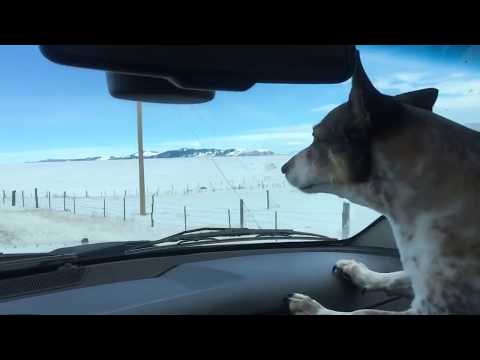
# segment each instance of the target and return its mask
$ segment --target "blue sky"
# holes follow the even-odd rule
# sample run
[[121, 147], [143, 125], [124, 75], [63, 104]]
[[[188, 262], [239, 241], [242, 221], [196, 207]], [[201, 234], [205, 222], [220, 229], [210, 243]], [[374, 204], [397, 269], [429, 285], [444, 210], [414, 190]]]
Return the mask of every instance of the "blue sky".
[[[7, 163], [56, 158], [102, 155], [123, 155], [136, 152], [136, 108], [134, 102], [115, 99], [108, 94], [104, 72], [61, 66], [50, 62], [42, 56], [36, 46], [12, 46], [0, 45], [0, 122], [0, 162]], [[347, 99], [350, 82], [335, 85], [279, 85], [259, 84], [245, 92], [218, 92], [214, 100], [206, 104], [182, 105], [144, 104], [144, 141], [146, 150], [164, 150], [182, 147], [207, 147], [257, 149], [269, 149], [278, 153], [291, 154], [311, 143], [311, 127], [320, 121], [331, 108]], [[477, 47], [420, 47], [360, 46], [362, 61], [373, 83], [384, 93], [395, 94], [431, 86], [439, 87], [440, 95], [435, 111], [453, 120], [466, 124], [479, 122], [480, 98], [480, 55]]]

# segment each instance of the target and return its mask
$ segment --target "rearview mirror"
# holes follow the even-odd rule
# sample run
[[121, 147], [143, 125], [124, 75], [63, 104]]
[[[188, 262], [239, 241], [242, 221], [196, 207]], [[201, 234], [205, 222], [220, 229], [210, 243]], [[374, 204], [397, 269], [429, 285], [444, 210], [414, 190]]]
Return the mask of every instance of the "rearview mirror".
[[242, 45], [214, 46], [210, 45], [148, 46], [50, 45], [39, 46], [42, 54], [50, 60], [60, 64], [127, 74], [156, 77], [169, 80], [179, 87], [186, 89], [243, 91], [258, 83], [322, 84], [339, 83], [347, 80], [352, 76], [355, 60], [355, 47], [350, 45], [264, 45]]

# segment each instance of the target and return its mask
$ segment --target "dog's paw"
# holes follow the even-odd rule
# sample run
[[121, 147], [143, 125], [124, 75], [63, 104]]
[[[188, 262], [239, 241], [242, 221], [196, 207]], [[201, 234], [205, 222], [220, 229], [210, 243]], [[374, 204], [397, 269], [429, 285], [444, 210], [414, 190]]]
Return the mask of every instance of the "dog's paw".
[[338, 260], [333, 269], [333, 272], [340, 275], [346, 279], [350, 281], [362, 290], [362, 293], [376, 289], [378, 289], [381, 284], [376, 273], [370, 270], [362, 263], [358, 262], [354, 260]]
[[316, 301], [308, 296], [301, 294], [295, 293], [291, 294], [287, 297], [287, 301], [289, 308], [290, 313], [297, 315], [325, 315], [330, 313], [330, 311], [321, 305]]

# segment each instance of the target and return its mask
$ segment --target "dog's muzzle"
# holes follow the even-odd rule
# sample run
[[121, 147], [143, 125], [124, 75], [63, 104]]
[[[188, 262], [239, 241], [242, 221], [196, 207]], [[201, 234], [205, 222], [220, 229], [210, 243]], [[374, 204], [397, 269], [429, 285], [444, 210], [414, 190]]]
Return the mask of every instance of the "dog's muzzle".
[[292, 167], [293, 163], [292, 159], [289, 160], [289, 161], [282, 166], [281, 171], [282, 173], [286, 175], [291, 167]]

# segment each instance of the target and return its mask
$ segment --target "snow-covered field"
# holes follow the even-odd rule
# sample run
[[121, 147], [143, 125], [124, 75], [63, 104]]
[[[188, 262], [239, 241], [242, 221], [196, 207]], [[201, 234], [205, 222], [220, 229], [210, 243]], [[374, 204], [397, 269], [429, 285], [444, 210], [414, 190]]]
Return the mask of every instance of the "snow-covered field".
[[[341, 237], [342, 207], [344, 200], [334, 196], [322, 194], [306, 195], [288, 185], [279, 168], [288, 160], [288, 156], [254, 156], [250, 157], [211, 157], [164, 159], [149, 159], [145, 161], [145, 170], [147, 194], [147, 212], [151, 211], [152, 196], [155, 195], [154, 206], [154, 228], [149, 217], [138, 216], [138, 164], [136, 160], [47, 163], [0, 165], [0, 191], [4, 189], [8, 198], [4, 201], [0, 197], [0, 251], [41, 251], [67, 245], [79, 244], [82, 238], [88, 238], [90, 242], [155, 239], [184, 230], [184, 212], [186, 208], [187, 228], [210, 226], [229, 227], [228, 210], [232, 228], [240, 225], [239, 199], [245, 200], [245, 227], [275, 228], [275, 212], [277, 212], [278, 227], [319, 233], [334, 237]], [[350, 234], [354, 234], [374, 220], [379, 214], [369, 209], [351, 204], [350, 213]], [[34, 187], [38, 188], [40, 209], [35, 209], [34, 196]], [[16, 190], [16, 208], [11, 208], [11, 191]], [[270, 193], [270, 209], [267, 209], [266, 190]], [[125, 207], [126, 221], [123, 220], [123, 199], [126, 192]], [[24, 194], [25, 209], [22, 206], [22, 190]], [[64, 190], [67, 194], [64, 212]], [[50, 209], [47, 195], [50, 191]]]

